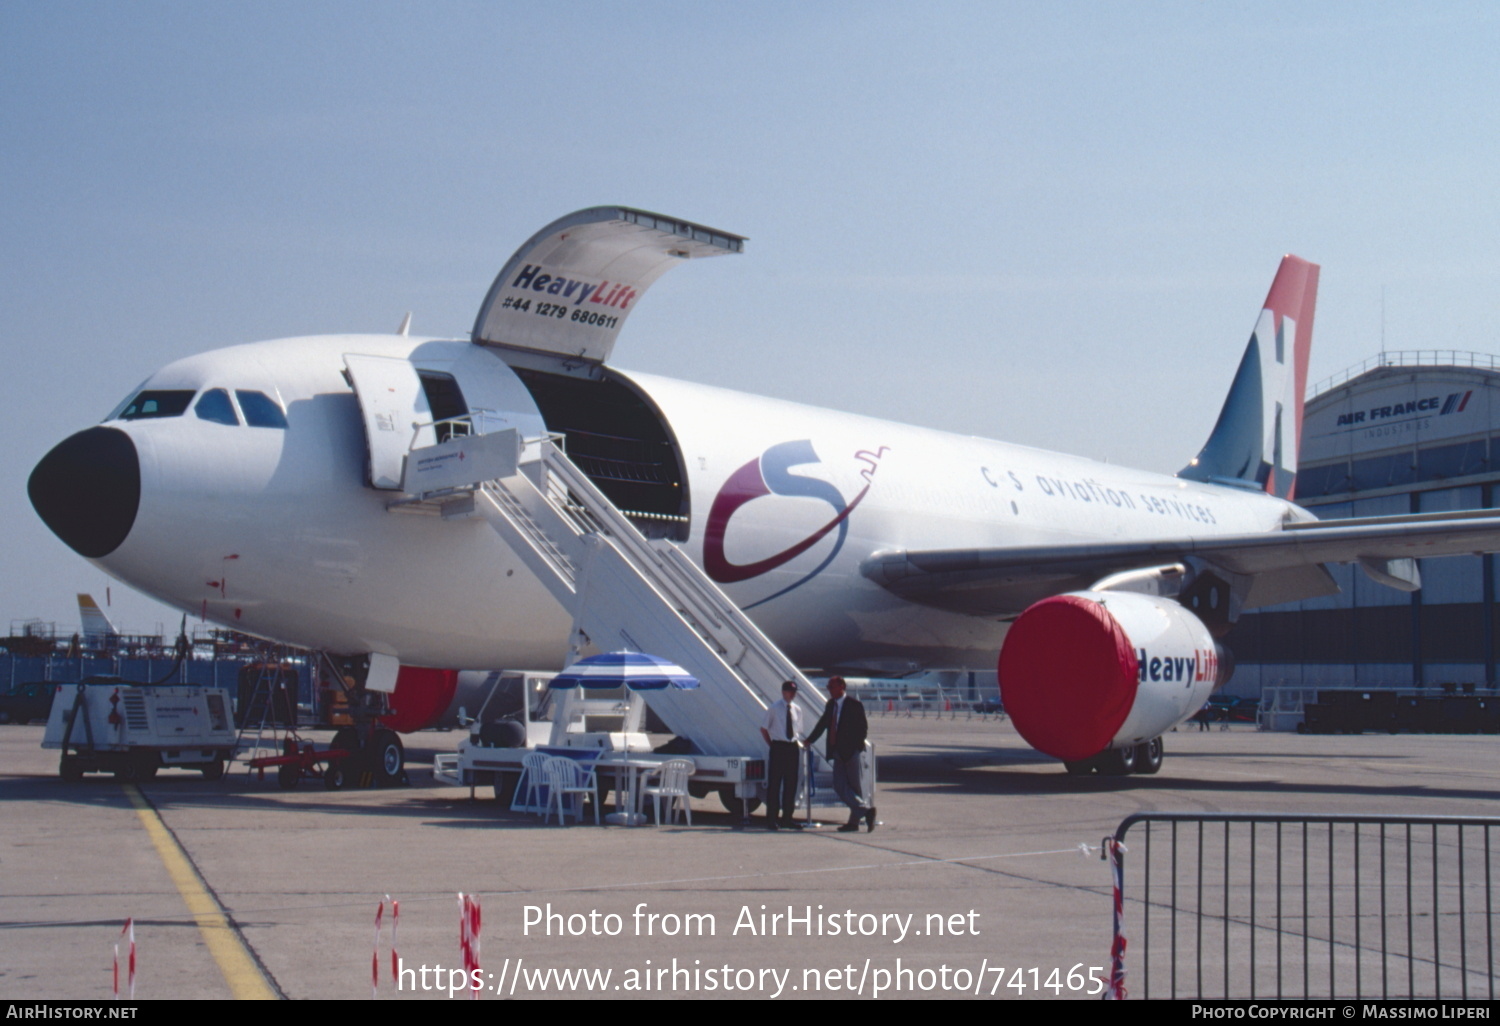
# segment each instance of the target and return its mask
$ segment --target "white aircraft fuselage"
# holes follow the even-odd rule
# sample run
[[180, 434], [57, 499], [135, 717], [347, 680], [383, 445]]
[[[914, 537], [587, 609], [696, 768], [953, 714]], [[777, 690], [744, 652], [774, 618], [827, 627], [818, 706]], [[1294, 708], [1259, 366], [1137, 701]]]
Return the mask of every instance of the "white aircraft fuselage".
[[[399, 711], [404, 729], [417, 729], [449, 701], [456, 669], [555, 669], [590, 645], [641, 645], [622, 620], [733, 674], [775, 670], [753, 688], [767, 703], [784, 675], [804, 669], [897, 676], [925, 669], [997, 670], [1004, 703], [1022, 737], [1077, 772], [1152, 773], [1161, 765], [1160, 735], [1197, 710], [1234, 665], [1219, 642], [1242, 610], [1337, 591], [1329, 565], [1356, 563], [1377, 583], [1408, 591], [1421, 586], [1417, 558], [1500, 549], [1500, 515], [1443, 514], [1320, 522], [1292, 502], [1320, 269], [1295, 255], [1282, 258], [1215, 426], [1199, 453], [1175, 477], [616, 369], [609, 359], [626, 319], [652, 281], [682, 262], [743, 251], [743, 237], [628, 207], [593, 207], [557, 219], [529, 238], [496, 275], [468, 339], [413, 339], [404, 334], [295, 338], [237, 346], [175, 362], [148, 378], [104, 423], [64, 439], [34, 469], [28, 489], [39, 515], [74, 550], [132, 586], [209, 621], [340, 656], [366, 698], [366, 712]], [[739, 619], [695, 573], [656, 546], [676, 544], [790, 660], [748, 632], [721, 638], [720, 622]], [[590, 536], [569, 556], [534, 515], [563, 529]], [[628, 541], [636, 581], [599, 553]], [[667, 575], [654, 584], [638, 571], [659, 561]], [[570, 468], [541, 440], [549, 436], [565, 448]]]
[[[139, 464], [139, 502], [122, 541], [92, 562], [126, 583], [194, 615], [255, 634], [331, 652], [385, 652], [407, 665], [465, 669], [558, 668], [566, 656], [569, 616], [483, 519], [449, 520], [388, 510], [389, 493], [368, 487], [366, 438], [358, 399], [344, 372], [346, 353], [393, 357], [456, 379], [471, 409], [530, 438], [549, 428], [527, 385], [496, 351], [462, 340], [352, 335], [286, 339], [231, 347], [174, 362], [150, 377], [136, 392], [192, 392], [193, 400], [179, 415], [109, 419], [103, 428], [128, 436]], [[884, 551], [1079, 545], [1262, 533], [1309, 516], [1291, 503], [1266, 493], [1138, 471], [1075, 457], [646, 375], [610, 371], [657, 414], [679, 462], [686, 523], [677, 527], [681, 545], [798, 665], [899, 673], [925, 668], [992, 669], [1011, 618], [968, 615], [906, 600], [861, 573], [866, 560]], [[197, 407], [213, 389], [261, 392], [285, 410], [285, 427], [206, 420]]]

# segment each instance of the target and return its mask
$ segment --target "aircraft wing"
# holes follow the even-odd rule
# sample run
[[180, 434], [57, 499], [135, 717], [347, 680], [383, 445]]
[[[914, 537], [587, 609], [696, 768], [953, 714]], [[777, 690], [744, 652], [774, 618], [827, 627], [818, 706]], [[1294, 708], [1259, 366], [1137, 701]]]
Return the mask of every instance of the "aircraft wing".
[[1039, 599], [1062, 592], [1085, 589], [1105, 576], [1123, 571], [1195, 560], [1253, 579], [1244, 609], [1333, 593], [1338, 590], [1324, 564], [1357, 562], [1375, 581], [1408, 591], [1421, 586], [1413, 559], [1500, 551], [1500, 509], [1403, 516], [1298, 522], [1271, 533], [1092, 544], [934, 550], [890, 550], [870, 556], [861, 567], [864, 576], [914, 602], [986, 617], [1014, 616]]

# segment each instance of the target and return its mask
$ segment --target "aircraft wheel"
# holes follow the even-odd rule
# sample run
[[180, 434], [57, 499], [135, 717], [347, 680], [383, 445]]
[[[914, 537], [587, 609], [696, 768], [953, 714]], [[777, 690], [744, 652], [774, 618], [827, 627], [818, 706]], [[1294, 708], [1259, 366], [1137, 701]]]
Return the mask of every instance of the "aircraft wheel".
[[1091, 775], [1094, 771], [1096, 767], [1094, 758], [1080, 761], [1064, 761], [1063, 765], [1068, 775]]
[[344, 764], [346, 760], [328, 761], [325, 767], [323, 775], [323, 781], [325, 789], [330, 791], [341, 790], [346, 786], [346, 775]]
[[1151, 775], [1157, 773], [1161, 768], [1164, 756], [1164, 747], [1162, 738], [1158, 737], [1136, 746], [1134, 754], [1136, 774]]
[[60, 758], [59, 773], [62, 779], [72, 782], [80, 781], [86, 772], [82, 763], [76, 756], [64, 755]]
[[372, 765], [375, 775], [375, 784], [380, 787], [393, 787], [407, 782], [404, 770], [404, 749], [398, 736], [394, 731], [383, 728], [374, 732], [373, 739]]
[[225, 768], [225, 764], [222, 757], [216, 757], [212, 762], [204, 764], [200, 768], [205, 780], [210, 781], [218, 781], [224, 776]]
[[1108, 750], [1097, 757], [1099, 772], [1103, 775], [1117, 776], [1133, 774], [1136, 770], [1136, 751], [1135, 746]]
[[300, 780], [301, 770], [297, 764], [286, 764], [279, 767], [277, 773], [277, 781], [280, 788], [286, 790], [291, 790], [296, 788]]
[[760, 808], [762, 803], [760, 798], [743, 799], [736, 795], [733, 787], [719, 788], [718, 794], [720, 802], [729, 813], [736, 819], [741, 820], [748, 819], [750, 815]]

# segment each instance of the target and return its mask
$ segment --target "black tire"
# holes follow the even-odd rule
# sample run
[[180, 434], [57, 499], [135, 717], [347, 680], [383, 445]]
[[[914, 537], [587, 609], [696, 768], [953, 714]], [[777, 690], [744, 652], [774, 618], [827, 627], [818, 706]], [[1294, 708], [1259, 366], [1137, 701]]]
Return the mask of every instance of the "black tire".
[[330, 791], [341, 790], [346, 786], [346, 773], [344, 763], [349, 760], [341, 759], [327, 762], [323, 774], [323, 781], [325, 789]]
[[743, 799], [736, 795], [732, 787], [719, 788], [718, 794], [720, 802], [731, 816], [738, 820], [747, 820], [749, 816], [759, 809], [762, 803], [760, 798]]
[[9, 712], [5, 710], [0, 710], [0, 724], [5, 724], [9, 723], [11, 718]]
[[513, 801], [519, 781], [519, 774], [506, 772], [496, 772], [494, 776], [494, 783], [493, 787], [495, 800], [508, 808]]
[[291, 790], [297, 787], [301, 777], [301, 767], [296, 764], [284, 764], [278, 768], [277, 777], [278, 786], [284, 790]]
[[64, 780], [72, 782], [80, 781], [85, 773], [85, 769], [81, 761], [75, 756], [64, 754], [60, 760], [59, 771], [60, 777]]
[[224, 776], [225, 770], [225, 761], [221, 758], [215, 758], [212, 762], [200, 765], [201, 771], [205, 780], [210, 781], [218, 781]]
[[1087, 759], [1080, 761], [1064, 761], [1064, 767], [1067, 774], [1076, 776], [1091, 775], [1096, 768], [1095, 759]]
[[479, 733], [479, 741], [482, 746], [494, 748], [516, 748], [525, 747], [526, 741], [525, 728], [518, 722], [511, 720], [498, 720], [482, 724]]
[[1135, 773], [1143, 775], [1153, 775], [1160, 771], [1164, 757], [1164, 746], [1161, 736], [1136, 746], [1135, 752]]
[[1102, 775], [1117, 776], [1130, 775], [1136, 771], [1136, 750], [1134, 746], [1116, 749], [1110, 749], [1096, 757], [1099, 771]]
[[370, 753], [370, 767], [373, 771], [376, 786], [384, 788], [397, 786], [405, 783], [407, 779], [404, 770], [404, 748], [398, 735], [392, 730], [382, 728], [375, 731], [372, 740], [372, 749]]
[[324, 774], [324, 784], [326, 790], [341, 790], [352, 785], [358, 780], [360, 769], [364, 764], [365, 753], [360, 745], [358, 732], [354, 727], [346, 726], [338, 729], [330, 743], [330, 748], [344, 751], [348, 753], [345, 757], [327, 762]]

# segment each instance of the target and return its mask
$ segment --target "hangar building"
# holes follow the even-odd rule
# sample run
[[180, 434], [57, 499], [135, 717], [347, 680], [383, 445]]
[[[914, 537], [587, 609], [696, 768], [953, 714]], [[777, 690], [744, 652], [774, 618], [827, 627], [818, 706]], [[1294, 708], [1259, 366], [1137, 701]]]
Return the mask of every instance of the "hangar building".
[[[1500, 504], [1500, 357], [1457, 351], [1387, 352], [1315, 386], [1305, 408], [1296, 500], [1322, 519], [1488, 508]], [[1254, 696], [1267, 687], [1495, 685], [1497, 672], [1496, 556], [1464, 556], [1419, 561], [1423, 588], [1408, 594], [1373, 582], [1357, 565], [1333, 567], [1340, 594], [1256, 610], [1244, 616], [1225, 641], [1239, 662], [1227, 692]]]

